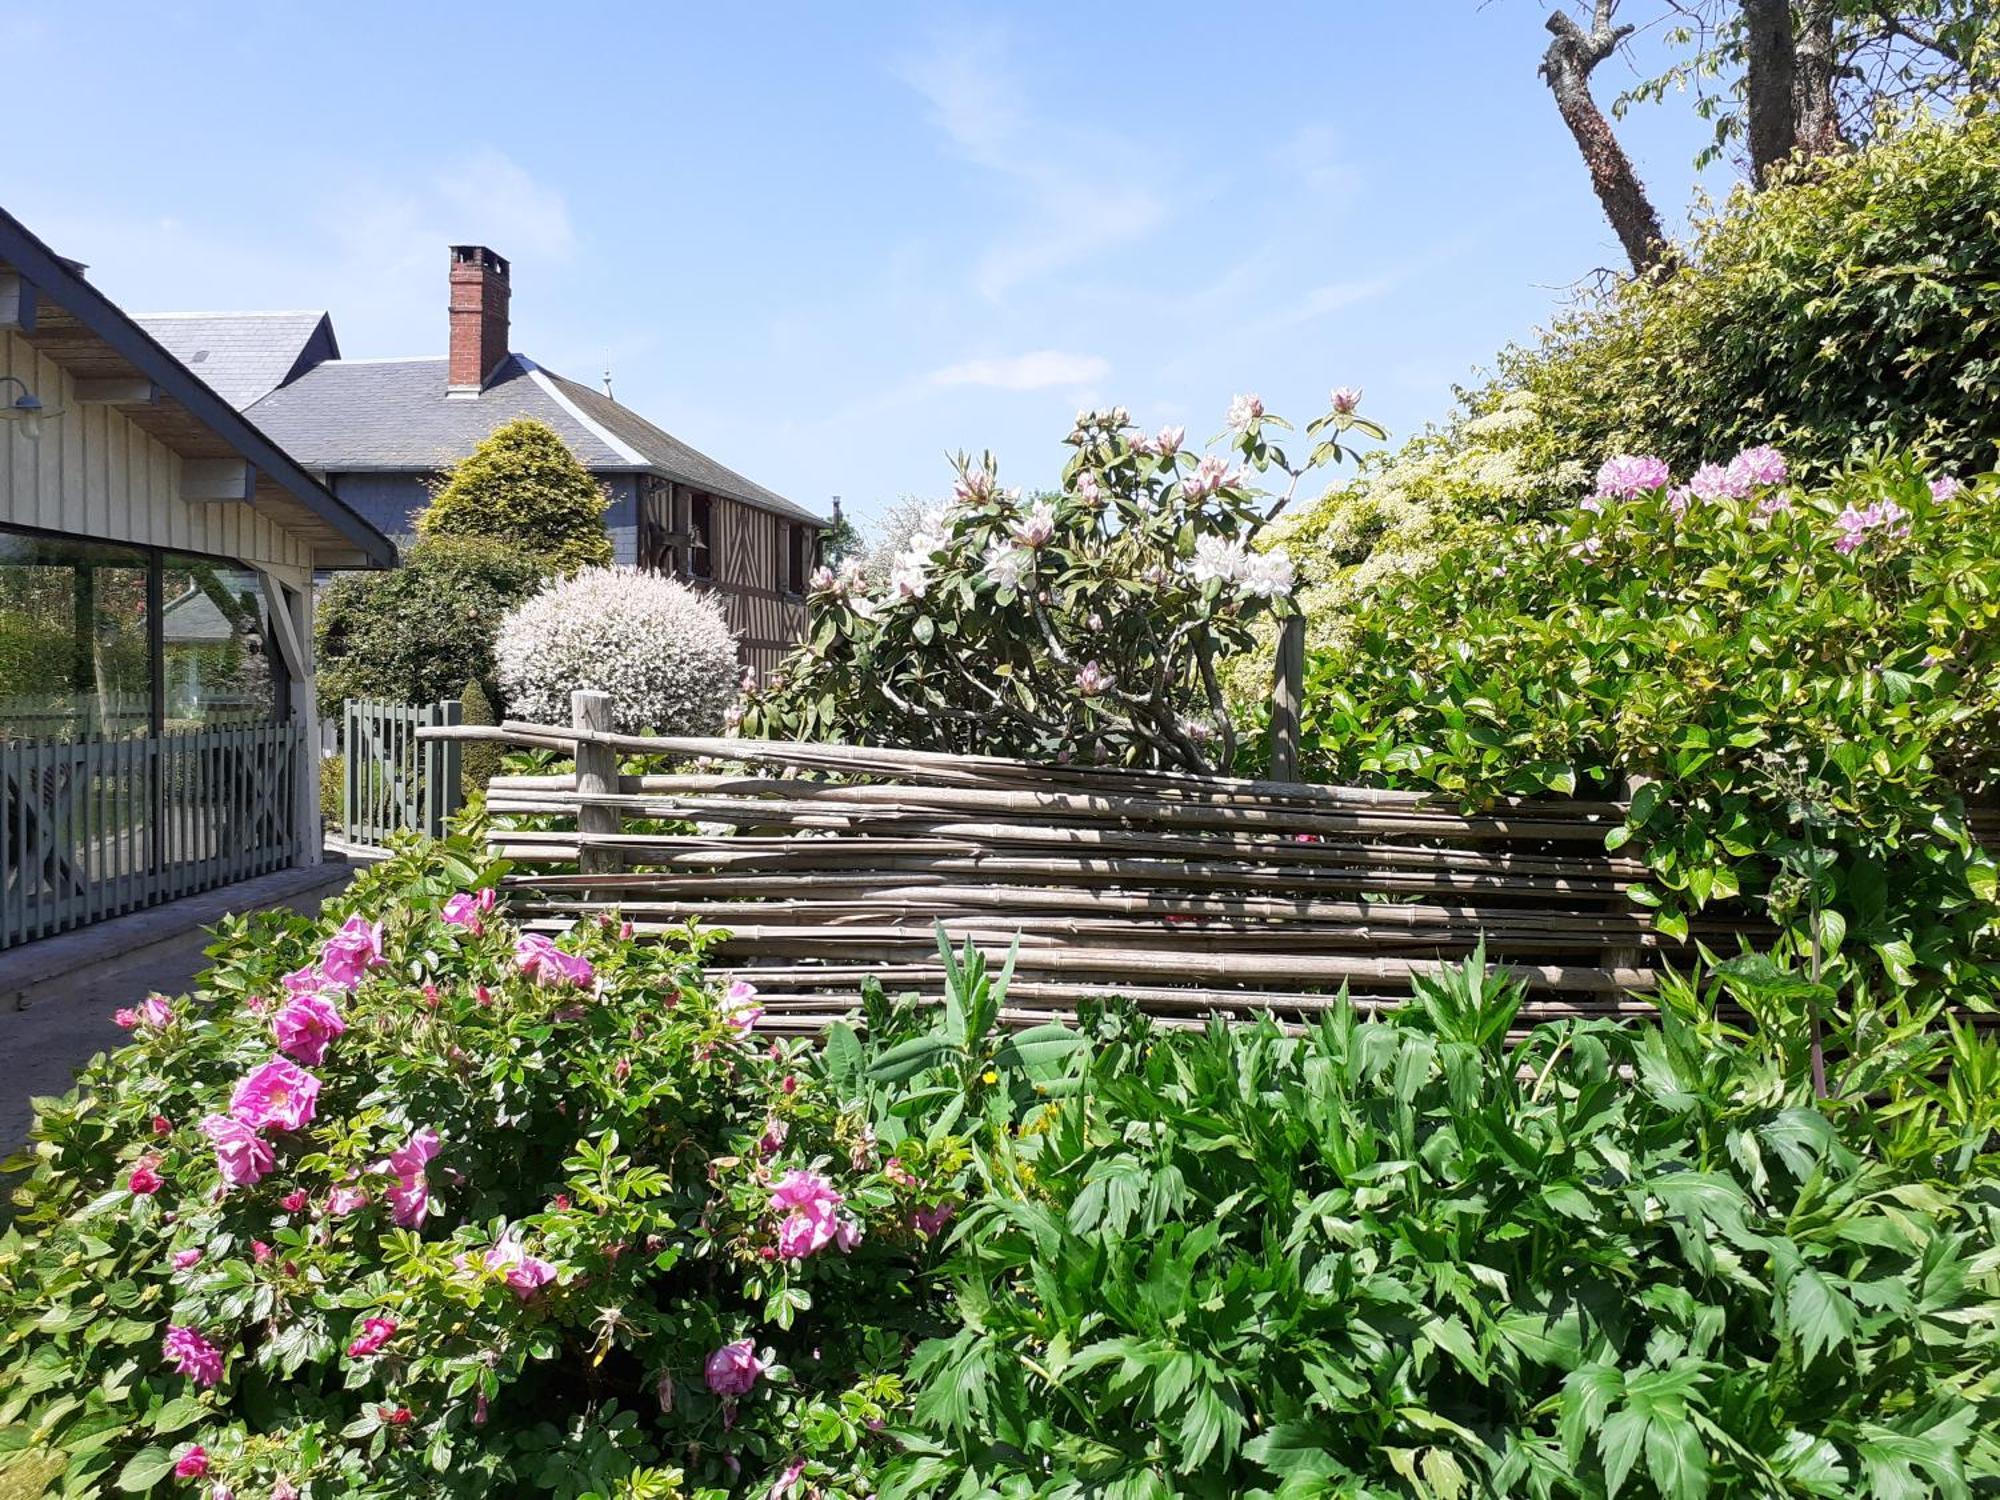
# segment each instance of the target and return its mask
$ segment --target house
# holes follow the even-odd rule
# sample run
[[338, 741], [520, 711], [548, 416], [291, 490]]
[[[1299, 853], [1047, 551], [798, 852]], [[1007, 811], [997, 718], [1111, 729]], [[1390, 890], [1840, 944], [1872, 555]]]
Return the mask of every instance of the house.
[[564, 378], [510, 347], [510, 262], [483, 245], [450, 247], [447, 352], [415, 358], [343, 359], [325, 313], [151, 315], [140, 320], [149, 331], [325, 482], [339, 498], [385, 533], [407, 534], [440, 475], [498, 426], [525, 415], [553, 428], [611, 497], [607, 519], [617, 562], [666, 572], [719, 594], [748, 664], [762, 671], [774, 667], [804, 634], [806, 582], [816, 562], [824, 519], [698, 452], [598, 389]]
[[0, 210], [0, 852], [0, 947], [320, 857], [311, 605], [313, 578], [324, 570], [393, 567], [395, 546], [191, 369], [11, 216]]

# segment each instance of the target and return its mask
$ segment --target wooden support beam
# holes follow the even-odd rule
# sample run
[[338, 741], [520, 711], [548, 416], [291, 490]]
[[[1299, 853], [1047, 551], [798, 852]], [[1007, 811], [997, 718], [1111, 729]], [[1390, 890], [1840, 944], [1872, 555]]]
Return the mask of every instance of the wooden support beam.
[[155, 405], [160, 399], [160, 388], [145, 377], [109, 377], [105, 378], [78, 378], [73, 383], [73, 400], [80, 405]]
[[0, 271], [0, 328], [26, 333], [35, 331], [37, 324], [35, 291], [33, 285], [15, 273]]
[[253, 495], [257, 476], [256, 468], [244, 459], [183, 459], [181, 467], [179, 494], [186, 503], [247, 503]]

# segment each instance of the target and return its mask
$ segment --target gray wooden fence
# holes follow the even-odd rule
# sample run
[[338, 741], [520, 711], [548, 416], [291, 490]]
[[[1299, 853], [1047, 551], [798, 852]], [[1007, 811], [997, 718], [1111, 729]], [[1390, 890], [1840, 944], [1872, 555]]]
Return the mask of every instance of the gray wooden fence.
[[279, 724], [127, 738], [1, 742], [0, 845], [4, 845], [4, 881], [0, 881], [0, 949], [285, 867], [300, 854], [298, 778], [310, 771], [302, 725]]
[[342, 742], [345, 758], [341, 821], [344, 838], [356, 844], [381, 846], [393, 832], [410, 831], [438, 837], [461, 805], [459, 747], [455, 742], [418, 739], [418, 729], [460, 724], [462, 709], [458, 702], [414, 705], [368, 699], [347, 699], [344, 705]]

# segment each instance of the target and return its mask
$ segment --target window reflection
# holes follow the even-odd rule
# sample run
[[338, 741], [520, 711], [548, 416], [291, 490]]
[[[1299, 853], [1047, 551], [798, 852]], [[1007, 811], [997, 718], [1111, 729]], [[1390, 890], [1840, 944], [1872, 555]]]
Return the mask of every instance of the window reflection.
[[0, 737], [69, 739], [145, 735], [152, 730], [150, 651], [147, 613], [149, 560], [144, 551], [75, 540], [0, 532]]
[[279, 708], [263, 591], [254, 571], [207, 560], [167, 554], [163, 563], [162, 618], [164, 705], [168, 729], [230, 727], [272, 722]]

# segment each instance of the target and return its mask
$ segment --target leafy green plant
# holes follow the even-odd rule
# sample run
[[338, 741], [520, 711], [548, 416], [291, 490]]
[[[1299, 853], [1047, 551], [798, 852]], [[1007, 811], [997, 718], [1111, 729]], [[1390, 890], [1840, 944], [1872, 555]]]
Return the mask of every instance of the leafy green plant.
[[[904, 1340], [945, 1326], [923, 1289], [933, 1241], [913, 1217], [941, 1191], [917, 1153], [888, 1168], [865, 1110], [826, 1087], [805, 1046], [753, 1039], [754, 992], [702, 980], [703, 937], [642, 947], [595, 920], [550, 943], [489, 906], [496, 876], [468, 841], [405, 845], [313, 920], [287, 912], [225, 922], [199, 993], [123, 1012], [133, 1043], [92, 1063], [67, 1098], [40, 1101], [12, 1223], [0, 1240], [0, 1490], [18, 1480], [66, 1496], [165, 1491], [194, 1474], [229, 1492], [359, 1496], [720, 1494], [741, 1484], [762, 1493], [784, 1472], [832, 1497], [864, 1490], [900, 1398]], [[935, 1134], [937, 1160], [956, 1149], [948, 1131]]]
[[612, 546], [602, 519], [610, 501], [601, 483], [576, 460], [553, 427], [525, 416], [496, 428], [447, 474], [416, 522], [419, 533], [428, 538], [450, 536], [484, 538], [524, 550], [562, 572], [612, 562]]
[[[1229, 415], [1228, 456], [1190, 451], [1178, 427], [1149, 438], [1134, 431], [1123, 409], [1079, 415], [1059, 492], [1027, 501], [999, 485], [994, 460], [959, 457], [955, 499], [910, 537], [882, 580], [870, 580], [854, 562], [814, 576], [811, 633], [774, 683], [749, 698], [741, 723], [746, 734], [1209, 770], [1232, 761], [1235, 741], [1220, 677], [1227, 656], [1249, 644], [1258, 617], [1291, 613], [1292, 566], [1281, 550], [1254, 552], [1250, 545], [1309, 468], [1354, 456], [1347, 443], [1355, 432], [1380, 438], [1382, 430], [1358, 414], [1359, 393], [1340, 389], [1327, 413], [1308, 424], [1309, 456], [1296, 467], [1279, 444], [1289, 425], [1251, 396], [1237, 397]], [[1254, 475], [1288, 475], [1290, 488], [1261, 508]]]
[[[964, 1326], [918, 1350], [913, 1418], [883, 1496], [1011, 1494], [1672, 1497], [1718, 1495], [1967, 1496], [2000, 1482], [1995, 1389], [2000, 1210], [1989, 1100], [1967, 1110], [1912, 1091], [1948, 1050], [1936, 1031], [1912, 1029], [1865, 1056], [1843, 1035], [1827, 1104], [1818, 1103], [1782, 1006], [1771, 1039], [1716, 1022], [1713, 993], [1678, 984], [1657, 1029], [1586, 1020], [1514, 1033], [1521, 988], [1473, 962], [1420, 984], [1409, 1008], [1368, 1019], [1341, 998], [1299, 1036], [1272, 1024], [1160, 1033], [1101, 1016], [1094, 1046], [1067, 1055], [1067, 1087], [979, 1139], [979, 1187], [953, 1232], [951, 1270]], [[1992, 1076], [2000, 1050], [1959, 1035], [1968, 1084]]]
[[470, 679], [491, 686], [495, 674], [494, 641], [503, 616], [547, 581], [548, 563], [506, 543], [467, 537], [440, 537], [418, 541], [402, 549], [402, 565], [393, 571], [342, 573], [321, 591], [316, 607], [317, 690], [321, 714], [336, 716], [347, 697], [369, 697], [414, 704], [428, 704], [457, 699]]
[[1907, 460], [1858, 471], [1820, 489], [1765, 487], [1708, 500], [1657, 485], [1541, 526], [1485, 526], [1353, 615], [1346, 645], [1309, 656], [1303, 717], [1304, 759], [1314, 777], [1431, 789], [1477, 804], [1501, 793], [1631, 792], [1630, 821], [1608, 831], [1607, 846], [1644, 857], [1651, 880], [1636, 892], [1668, 934], [1686, 934], [1690, 913], [1715, 902], [1748, 902], [1792, 932], [1797, 947], [1879, 968], [1900, 984], [1925, 974], [1976, 1005], [1989, 993], [1995, 864], [1971, 834], [1964, 801], [1989, 792], [2000, 726], [1999, 545], [1993, 519], [2000, 486], [1927, 476]]

